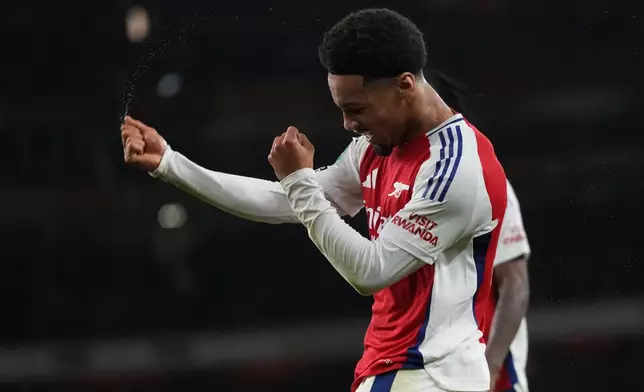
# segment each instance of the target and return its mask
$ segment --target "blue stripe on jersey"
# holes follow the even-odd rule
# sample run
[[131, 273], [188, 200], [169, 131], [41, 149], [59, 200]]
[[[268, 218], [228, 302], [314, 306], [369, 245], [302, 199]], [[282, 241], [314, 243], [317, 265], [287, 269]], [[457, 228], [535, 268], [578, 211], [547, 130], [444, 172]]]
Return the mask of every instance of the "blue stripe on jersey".
[[447, 127], [451, 125], [464, 120], [462, 117], [460, 117], [444, 125], [437, 129], [431, 131], [427, 133], [428, 138], [429, 137], [433, 135]]
[[[458, 124], [455, 128], [456, 132], [456, 136], [458, 141], [457, 146], [457, 151], [456, 160], [451, 170], [449, 177], [445, 186], [439, 197], [438, 201], [440, 202], [444, 201], [447, 192], [450, 187], [453, 180], [458, 169], [462, 155], [462, 139], [463, 141], [461, 129]], [[451, 137], [450, 133], [450, 142], [453, 142]]]
[[381, 374], [376, 376], [372, 385], [370, 392], [390, 392], [395, 378], [398, 371], [392, 371], [390, 372]]
[[476, 320], [475, 307], [477, 296], [483, 280], [485, 270], [486, 258], [491, 239], [492, 232], [485, 234], [480, 236], [473, 239], [473, 253], [477, 275], [477, 288], [474, 295], [473, 300], [473, 311], [474, 317], [477, 323], [480, 327], [478, 320]]
[[[452, 128], [447, 128], [445, 132], [447, 133], [449, 140], [449, 152], [443, 168], [440, 173], [440, 175], [437, 180], [430, 196], [430, 200], [435, 200], [438, 189], [440, 188], [449, 167], [450, 167], [450, 163], [454, 155], [454, 139], [452, 133]], [[443, 131], [439, 135], [444, 145]]]
[[425, 337], [430, 315], [431, 301], [433, 290], [434, 285], [432, 284], [429, 291], [429, 296], [426, 309], [424, 321], [419, 330], [415, 345], [407, 350], [407, 359], [403, 365], [403, 369], [419, 369], [424, 367], [424, 359], [419, 349]]
[[439, 136], [441, 143], [440, 158], [436, 164], [435, 170], [433, 175], [429, 180], [426, 188], [423, 194], [423, 198], [427, 196], [427, 194], [431, 188], [440, 170], [442, 162], [445, 158], [445, 152], [446, 146], [445, 139], [442, 133], [440, 133]]
[[514, 387], [513, 385], [512, 387], [501, 392], [517, 392], [515, 388]]
[[[429, 192], [429, 200], [436, 200], [440, 202], [444, 201], [444, 199], [456, 173], [462, 156], [462, 134], [459, 126], [457, 126], [456, 133], [456, 143], [453, 128], [448, 128], [444, 131], [439, 133], [438, 135], [441, 142], [440, 159], [436, 162], [436, 166], [434, 174], [429, 180], [425, 191], [422, 197], [426, 197]], [[445, 158], [445, 149], [449, 148], [447, 156]], [[442, 192], [438, 194], [439, 191], [444, 184]], [[447, 134], [448, 142], [445, 139], [445, 133]], [[446, 182], [446, 176], [449, 174]]]
[[[504, 368], [508, 375], [510, 382], [512, 386], [518, 383], [518, 378], [511, 351], [509, 351], [504, 362]], [[514, 390], [513, 386], [512, 389], [510, 390]]]

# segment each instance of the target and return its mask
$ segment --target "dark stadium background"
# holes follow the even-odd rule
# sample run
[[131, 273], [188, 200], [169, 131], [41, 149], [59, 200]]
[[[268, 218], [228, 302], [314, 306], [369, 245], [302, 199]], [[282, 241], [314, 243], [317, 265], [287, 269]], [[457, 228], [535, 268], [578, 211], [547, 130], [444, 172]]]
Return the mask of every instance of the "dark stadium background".
[[[159, 129], [175, 149], [210, 169], [274, 179], [266, 158], [272, 138], [293, 123], [310, 136], [317, 148], [316, 165], [331, 163], [351, 137], [342, 127], [340, 111], [333, 106], [315, 50], [321, 33], [345, 13], [366, 6], [390, 6], [411, 17], [425, 32], [430, 55], [428, 78], [492, 140], [521, 201], [527, 231], [532, 246], [529, 374], [532, 391], [606, 391], [641, 392], [644, 343], [644, 268], [641, 255], [644, 214], [644, 88], [644, 7], [639, 1], [571, 1], [447, 0], [391, 2], [341, 1], [314, 2], [192, 1], [175, 0], [58, 2], [4, 1], [0, 7], [0, 143], [1, 149], [0, 391], [158, 391], [348, 391], [372, 303], [354, 292], [318, 253], [301, 227], [254, 224], [229, 216], [122, 163], [118, 123], [125, 110]], [[364, 233], [362, 214], [351, 221]]]

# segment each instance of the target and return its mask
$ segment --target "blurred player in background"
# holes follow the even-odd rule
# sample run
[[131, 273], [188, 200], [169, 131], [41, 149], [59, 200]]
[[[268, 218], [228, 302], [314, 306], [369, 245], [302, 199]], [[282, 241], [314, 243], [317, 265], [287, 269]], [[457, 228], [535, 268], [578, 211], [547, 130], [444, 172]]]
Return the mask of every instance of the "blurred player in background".
[[486, 355], [491, 372], [493, 392], [528, 392], [526, 371], [528, 348], [528, 338], [526, 316], [530, 295], [527, 263], [530, 253], [530, 248], [524, 228], [518, 200], [512, 187], [508, 181], [507, 205], [495, 261], [493, 282], [494, 286], [493, 295], [490, 302], [490, 310], [494, 314], [491, 325], [484, 328], [487, 346]]
[[[495, 317], [487, 319], [493, 322], [485, 326], [484, 333], [487, 346], [486, 355], [490, 369], [492, 392], [528, 392], [526, 370], [528, 351], [528, 336], [526, 318], [530, 294], [527, 262], [530, 255], [530, 248], [524, 227], [519, 202], [514, 190], [508, 180], [507, 187], [507, 206], [495, 261], [493, 284], [493, 292], [488, 309]], [[485, 115], [479, 104], [480, 95], [473, 94], [464, 86], [446, 75], [430, 71], [427, 76], [432, 85], [450, 106], [467, 115], [470, 120], [477, 121], [477, 114]]]
[[[321, 63], [328, 70], [328, 82], [333, 100], [342, 111], [345, 128], [358, 134], [334, 165], [317, 172], [313, 170], [313, 145], [293, 126], [275, 140], [268, 156], [280, 183], [208, 171], [171, 149], [155, 130], [128, 116], [121, 130], [126, 161], [213, 204], [223, 210], [247, 219], [275, 223], [300, 221], [308, 230], [310, 238], [333, 266], [361, 295], [373, 295], [372, 319], [365, 335], [363, 355], [356, 368], [352, 391], [432, 392], [437, 391], [488, 391], [491, 377], [486, 360], [482, 329], [487, 323], [485, 312], [492, 288], [492, 271], [506, 205], [506, 177], [489, 140], [463, 118], [451, 110], [422, 76], [427, 54], [422, 34], [412, 22], [391, 10], [371, 9], [349, 14], [326, 33], [319, 49]], [[341, 215], [356, 215], [361, 209], [366, 207], [370, 239], [366, 239], [343, 221]]]

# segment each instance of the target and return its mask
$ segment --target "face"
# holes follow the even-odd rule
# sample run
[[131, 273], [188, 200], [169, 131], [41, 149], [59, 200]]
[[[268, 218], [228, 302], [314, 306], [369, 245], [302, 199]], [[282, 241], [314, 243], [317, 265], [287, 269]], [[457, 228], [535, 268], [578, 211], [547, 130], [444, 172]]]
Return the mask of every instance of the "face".
[[407, 73], [395, 78], [374, 80], [365, 83], [363, 77], [358, 75], [328, 75], [328, 81], [333, 100], [342, 111], [345, 129], [364, 135], [374, 147], [377, 153], [389, 156], [394, 146], [398, 144], [405, 131], [409, 116], [409, 101], [415, 85], [415, 80], [412, 74]]

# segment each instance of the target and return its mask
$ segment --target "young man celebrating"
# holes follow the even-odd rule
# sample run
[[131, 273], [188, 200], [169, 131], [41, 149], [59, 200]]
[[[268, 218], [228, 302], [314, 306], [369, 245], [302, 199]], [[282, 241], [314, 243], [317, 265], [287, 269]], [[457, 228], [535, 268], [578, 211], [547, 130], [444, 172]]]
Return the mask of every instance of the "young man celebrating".
[[[433, 391], [488, 391], [490, 379], [480, 325], [485, 325], [485, 306], [491, 292], [492, 270], [506, 204], [506, 177], [489, 140], [458, 114], [454, 114], [422, 76], [427, 54], [422, 35], [411, 21], [388, 9], [367, 9], [348, 15], [326, 33], [318, 53], [327, 73], [332, 98], [342, 110], [345, 129], [359, 134], [335, 164], [317, 173], [313, 169], [313, 145], [293, 126], [275, 139], [268, 158], [281, 182], [277, 183], [205, 170], [171, 149], [153, 128], [128, 117], [121, 131], [126, 161], [186, 190], [224, 210], [248, 219], [275, 223], [300, 221], [308, 230], [310, 238], [338, 272], [362, 295], [373, 295], [372, 319], [366, 333], [364, 353], [356, 368], [352, 391], [428, 392]], [[364, 207], [367, 211], [371, 241], [361, 236], [339, 217], [345, 214], [354, 215]]]

